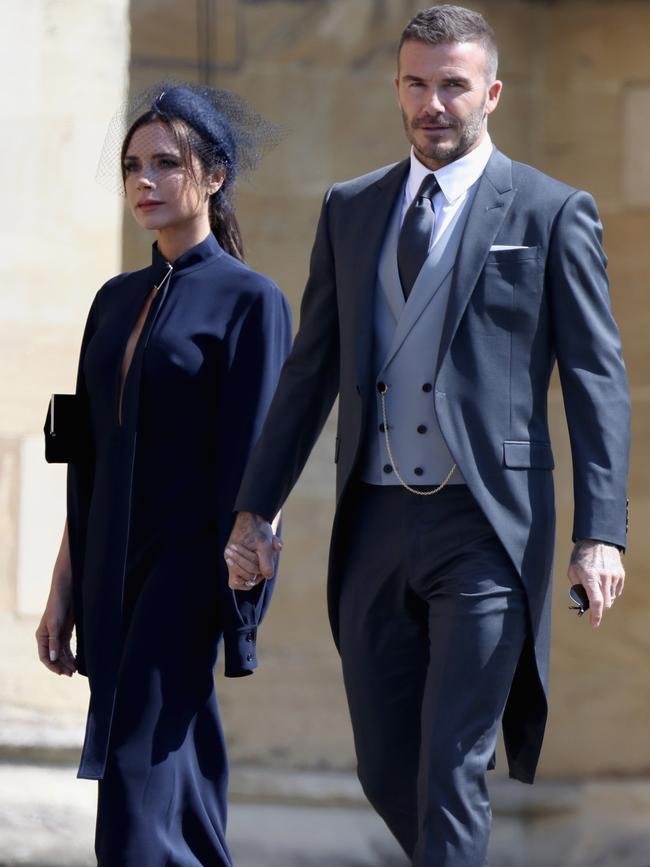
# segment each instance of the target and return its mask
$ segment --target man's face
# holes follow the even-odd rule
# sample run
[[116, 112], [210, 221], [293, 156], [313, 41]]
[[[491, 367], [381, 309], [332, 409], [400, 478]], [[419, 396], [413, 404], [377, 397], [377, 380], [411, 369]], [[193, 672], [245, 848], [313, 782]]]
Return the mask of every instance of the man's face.
[[486, 51], [477, 43], [449, 43], [430, 45], [414, 39], [404, 42], [400, 52], [398, 75], [395, 80], [398, 101], [401, 109], [406, 134], [421, 162], [434, 170], [461, 157], [476, 147], [486, 134], [486, 117], [496, 108], [502, 85], [499, 81], [488, 81], [486, 77]]

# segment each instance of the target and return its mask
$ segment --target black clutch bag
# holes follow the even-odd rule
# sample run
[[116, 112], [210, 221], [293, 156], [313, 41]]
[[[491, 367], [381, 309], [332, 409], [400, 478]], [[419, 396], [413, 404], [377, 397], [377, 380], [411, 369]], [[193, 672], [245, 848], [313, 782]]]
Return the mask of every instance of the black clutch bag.
[[90, 428], [86, 404], [78, 395], [62, 394], [53, 394], [50, 400], [44, 428], [45, 440], [45, 458], [48, 463], [78, 463], [90, 452]]

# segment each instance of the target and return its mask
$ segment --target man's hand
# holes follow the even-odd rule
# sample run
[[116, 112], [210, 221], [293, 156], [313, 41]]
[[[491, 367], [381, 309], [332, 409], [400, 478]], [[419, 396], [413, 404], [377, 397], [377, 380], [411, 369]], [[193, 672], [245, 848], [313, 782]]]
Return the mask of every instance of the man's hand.
[[274, 553], [282, 549], [282, 543], [274, 533], [279, 516], [272, 527], [264, 518], [249, 512], [239, 512], [223, 556], [228, 566], [230, 588], [238, 590], [251, 590], [259, 581], [272, 578], [274, 574]]
[[620, 553], [616, 546], [592, 540], [580, 540], [575, 544], [571, 557], [568, 572], [568, 577], [571, 584], [583, 584], [590, 601], [589, 613], [591, 626], [598, 627], [602, 619], [604, 609], [609, 609], [615, 600], [623, 591], [625, 576]]

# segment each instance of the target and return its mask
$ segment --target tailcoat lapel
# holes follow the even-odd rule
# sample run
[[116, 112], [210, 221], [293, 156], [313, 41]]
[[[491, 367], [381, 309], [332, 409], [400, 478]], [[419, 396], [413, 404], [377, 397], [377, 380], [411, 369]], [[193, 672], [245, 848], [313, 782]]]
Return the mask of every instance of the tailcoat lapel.
[[358, 384], [364, 386], [368, 380], [372, 354], [372, 336], [374, 295], [377, 283], [377, 273], [381, 250], [391, 214], [401, 191], [410, 166], [410, 159], [405, 159], [392, 167], [384, 176], [369, 187], [364, 196], [365, 202], [359, 204], [359, 217], [352, 226], [348, 234], [350, 256], [348, 260], [352, 286], [356, 285], [353, 316], [355, 325]]
[[460, 243], [439, 350], [437, 366], [438, 371], [448, 351], [461, 319], [492, 246], [515, 196], [516, 191], [512, 186], [512, 161], [495, 149], [487, 165], [476, 192]]

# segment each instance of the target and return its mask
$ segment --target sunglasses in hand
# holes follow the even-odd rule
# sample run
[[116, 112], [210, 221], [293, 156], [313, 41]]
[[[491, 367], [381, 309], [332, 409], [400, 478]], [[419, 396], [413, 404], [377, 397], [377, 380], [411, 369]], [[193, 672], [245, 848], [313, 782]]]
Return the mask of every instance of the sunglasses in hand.
[[569, 606], [570, 610], [576, 610], [580, 618], [590, 607], [589, 597], [583, 585], [579, 584], [575, 584], [570, 587], [569, 593], [570, 599], [576, 604]]

